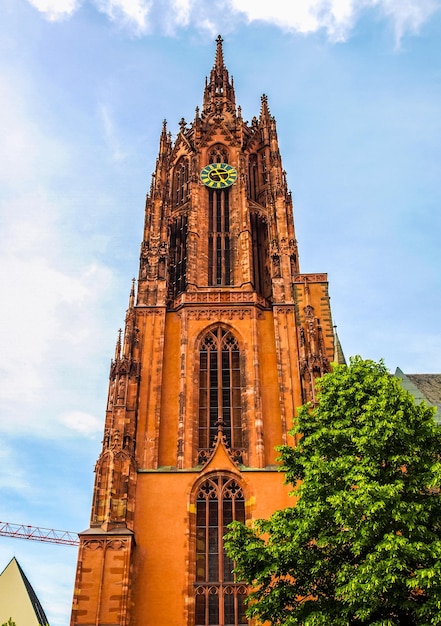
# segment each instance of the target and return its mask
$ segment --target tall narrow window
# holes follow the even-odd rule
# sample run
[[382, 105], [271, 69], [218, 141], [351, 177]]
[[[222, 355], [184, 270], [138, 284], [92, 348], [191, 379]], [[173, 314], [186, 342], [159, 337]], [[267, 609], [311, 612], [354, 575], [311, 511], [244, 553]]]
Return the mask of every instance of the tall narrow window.
[[241, 392], [240, 369], [240, 354], [237, 340], [231, 332], [219, 326], [206, 334], [202, 341], [200, 349], [199, 396], [199, 451], [204, 454], [212, 447], [218, 433], [222, 432], [229, 447], [235, 452], [239, 452], [243, 446]]
[[173, 201], [175, 207], [183, 203], [188, 199], [189, 185], [189, 168], [188, 159], [182, 157], [178, 162], [175, 168], [174, 174], [173, 195]]
[[179, 215], [172, 223], [170, 229], [170, 264], [169, 287], [170, 298], [173, 298], [185, 290], [186, 286], [187, 241], [187, 226], [188, 220], [186, 215]]
[[251, 225], [252, 243], [253, 265], [253, 280], [255, 291], [265, 297], [271, 296], [271, 283], [270, 279], [268, 230], [266, 221], [260, 216], [252, 212], [250, 217]]
[[266, 157], [266, 155], [263, 151], [260, 156], [261, 165], [262, 179], [262, 185], [266, 185], [268, 181], [268, 175]]
[[222, 286], [231, 284], [231, 260], [230, 237], [229, 193], [229, 189], [208, 189], [209, 200], [208, 213], [209, 223], [208, 242], [209, 274], [208, 281], [209, 285], [215, 285]]
[[217, 475], [204, 481], [198, 490], [196, 504], [196, 571], [195, 594], [195, 626], [244, 626], [248, 624], [244, 610], [244, 601], [246, 594], [246, 585], [236, 581], [233, 572], [234, 563], [227, 556], [224, 549], [223, 537], [226, 533], [228, 524], [234, 520], [245, 522], [245, 504], [242, 489], [235, 479], [221, 475]]
[[[209, 223], [208, 242], [208, 284], [211, 286], [225, 286], [231, 284], [231, 267], [230, 224], [229, 189], [218, 190], [209, 188], [208, 193], [208, 218]], [[215, 144], [211, 148], [208, 154], [208, 159], [209, 163], [228, 163], [228, 151], [226, 147], [221, 144]]]
[[258, 175], [257, 154], [250, 154], [249, 158], [248, 181], [248, 194], [251, 200], [257, 201], [258, 197]]

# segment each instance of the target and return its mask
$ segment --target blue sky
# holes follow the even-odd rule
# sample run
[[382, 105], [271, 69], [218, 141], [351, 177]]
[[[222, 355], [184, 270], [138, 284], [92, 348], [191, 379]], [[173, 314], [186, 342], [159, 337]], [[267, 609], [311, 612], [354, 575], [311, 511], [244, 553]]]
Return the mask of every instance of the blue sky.
[[[208, 3], [197, 0], [3, 0], [0, 7], [0, 115], [2, 134], [0, 149], [1, 377], [0, 520], [77, 531], [88, 526], [94, 466], [100, 448], [110, 360], [127, 305], [132, 276], [136, 276], [145, 196], [149, 188], [164, 117], [175, 136], [182, 116], [190, 122], [202, 98], [204, 79], [213, 65], [216, 35], [223, 34], [225, 63], [235, 80], [236, 96], [246, 120], [259, 114], [261, 93], [268, 94], [270, 108], [277, 121], [282, 158], [295, 204], [295, 219], [302, 272], [328, 272], [333, 315], [346, 356], [361, 354], [364, 358], [383, 359], [392, 372], [399, 365], [406, 373], [441, 372], [439, 313], [441, 309], [440, 235], [441, 229], [441, 8], [439, 0], [274, 0], [270, 2], [229, 0]], [[68, 626], [74, 579], [76, 548], [0, 538], [0, 571], [15, 554], [33, 584], [53, 626]]]

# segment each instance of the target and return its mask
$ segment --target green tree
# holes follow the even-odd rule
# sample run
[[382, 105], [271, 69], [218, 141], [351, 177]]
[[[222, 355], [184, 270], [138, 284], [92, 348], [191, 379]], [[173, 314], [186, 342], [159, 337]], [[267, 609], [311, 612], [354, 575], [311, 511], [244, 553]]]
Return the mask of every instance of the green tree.
[[4, 626], [16, 626], [15, 622], [11, 619], [13, 618], [9, 618], [8, 621], [1, 625]]
[[235, 560], [237, 576], [254, 587], [249, 599], [248, 616], [274, 625], [331, 626], [421, 626], [441, 624], [441, 497], [438, 487], [441, 483], [441, 434], [433, 419], [433, 408], [415, 404], [413, 397], [402, 388], [399, 380], [391, 376], [383, 364], [354, 357], [349, 366], [337, 366], [317, 382], [317, 404], [300, 407], [293, 435], [302, 435], [296, 447], [280, 447], [283, 469], [297, 499], [295, 506], [277, 512], [268, 520], [258, 520], [248, 527], [236, 522], [231, 526], [226, 543], [228, 554]]

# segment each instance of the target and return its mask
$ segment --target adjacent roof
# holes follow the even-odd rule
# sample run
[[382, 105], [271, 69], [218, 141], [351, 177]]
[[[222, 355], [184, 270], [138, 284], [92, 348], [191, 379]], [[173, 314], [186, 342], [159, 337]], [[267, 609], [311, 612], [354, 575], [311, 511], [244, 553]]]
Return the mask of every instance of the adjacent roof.
[[441, 374], [405, 374], [398, 366], [394, 375], [401, 379], [403, 387], [413, 395], [418, 404], [423, 401], [430, 406], [438, 407], [435, 416], [436, 421], [441, 424]]
[[48, 621], [45, 613], [30, 583], [18, 562], [14, 556], [0, 575], [0, 624], [7, 622], [10, 618], [15, 622], [16, 626], [48, 626]]

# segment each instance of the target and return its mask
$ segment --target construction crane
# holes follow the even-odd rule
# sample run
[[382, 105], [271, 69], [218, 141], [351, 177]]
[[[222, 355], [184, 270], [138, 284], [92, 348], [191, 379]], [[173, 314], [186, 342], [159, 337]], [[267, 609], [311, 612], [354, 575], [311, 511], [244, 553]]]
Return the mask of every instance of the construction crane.
[[0, 536], [30, 540], [32, 540], [49, 543], [53, 543], [65, 545], [77, 546], [79, 545], [79, 541], [77, 533], [67, 531], [43, 528], [26, 525], [14, 524], [6, 522], [0, 522]]

